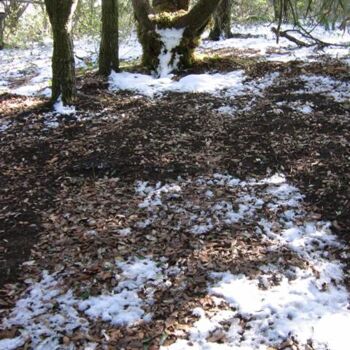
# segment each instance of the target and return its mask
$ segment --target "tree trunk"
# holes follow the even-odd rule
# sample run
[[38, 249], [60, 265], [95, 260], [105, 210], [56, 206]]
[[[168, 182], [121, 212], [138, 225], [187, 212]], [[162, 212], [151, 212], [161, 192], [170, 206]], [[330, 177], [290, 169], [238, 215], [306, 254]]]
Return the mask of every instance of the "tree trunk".
[[1, 51], [4, 47], [4, 28], [5, 14], [0, 14], [0, 49]]
[[102, 25], [101, 42], [99, 56], [99, 73], [106, 76], [110, 74], [112, 69], [116, 71], [119, 69], [118, 39], [118, 0], [102, 0]]
[[174, 12], [182, 10], [188, 11], [189, 7], [189, 4], [190, 0], [153, 0], [152, 5], [153, 3], [153, 8], [158, 12]]
[[222, 0], [214, 14], [214, 25], [208, 37], [212, 40], [219, 40], [221, 37], [228, 38], [232, 37], [231, 26], [231, 18], [233, 2], [232, 0]]
[[53, 46], [52, 69], [53, 76], [52, 79], [52, 101], [56, 101], [61, 96], [63, 104], [67, 105], [73, 103], [76, 94], [75, 79], [75, 68], [73, 46], [73, 41], [71, 36], [72, 24], [72, 18], [75, 11], [78, 0], [44, 0], [52, 28], [53, 36]]
[[[208, 23], [220, 0], [199, 0], [191, 10], [187, 11], [188, 7], [189, 1], [159, 0], [153, 0], [153, 8], [150, 4], [149, 0], [132, 0], [137, 26], [138, 37], [143, 49], [143, 53], [142, 62], [144, 66], [160, 75], [160, 65], [166, 55], [168, 64], [174, 70], [188, 67], [194, 62], [194, 50], [198, 46], [201, 34], [203, 33]], [[166, 35], [174, 36], [167, 41]]]

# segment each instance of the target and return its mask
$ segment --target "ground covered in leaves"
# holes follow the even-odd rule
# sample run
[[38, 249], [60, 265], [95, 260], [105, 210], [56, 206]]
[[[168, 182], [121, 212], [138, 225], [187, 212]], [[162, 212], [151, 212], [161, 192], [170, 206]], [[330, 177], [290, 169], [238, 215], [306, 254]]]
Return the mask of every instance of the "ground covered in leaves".
[[[80, 79], [77, 114], [64, 116], [50, 112], [46, 99], [5, 94], [0, 96], [0, 202], [0, 304], [6, 327], [0, 332], [0, 339], [13, 339], [12, 348], [50, 349], [59, 346], [68, 348], [72, 343], [79, 349], [111, 348], [126, 349], [182, 349], [241, 348], [254, 349], [263, 344], [273, 349], [326, 349], [320, 336], [313, 341], [294, 326], [292, 320], [308, 329], [310, 320], [298, 319], [297, 311], [312, 312], [304, 305], [283, 316], [282, 309], [276, 311], [287, 324], [289, 332], [272, 332], [274, 327], [283, 329], [273, 312], [260, 316], [267, 324], [256, 322], [255, 311], [228, 294], [226, 290], [238, 288], [263, 294], [272, 288], [277, 292], [285, 282], [293, 292], [292, 282], [317, 284], [320, 291], [339, 293], [328, 301], [318, 303], [318, 292], [303, 300], [321, 312], [328, 312], [339, 302], [344, 303], [344, 289], [349, 287], [348, 276], [337, 270], [334, 260], [346, 271], [349, 263], [350, 189], [350, 104], [348, 94], [350, 81], [349, 66], [343, 62], [321, 58], [315, 62], [262, 62], [251, 57], [246, 65], [232, 52], [218, 50], [211, 53], [214, 58], [223, 54], [224, 58], [204, 61], [190, 73], [212, 70], [216, 72], [244, 70], [247, 84], [254, 84], [254, 89], [243, 90], [239, 95], [198, 93], [165, 92], [153, 99], [133, 92], [109, 91], [107, 83], [92, 74]], [[320, 90], [317, 76], [327, 80]], [[20, 304], [16, 303], [20, 294], [28, 288]], [[334, 340], [328, 348], [341, 349]], [[254, 278], [259, 282], [256, 286], [249, 284]], [[295, 229], [284, 236], [278, 233]], [[263, 81], [268, 75], [270, 83]]]

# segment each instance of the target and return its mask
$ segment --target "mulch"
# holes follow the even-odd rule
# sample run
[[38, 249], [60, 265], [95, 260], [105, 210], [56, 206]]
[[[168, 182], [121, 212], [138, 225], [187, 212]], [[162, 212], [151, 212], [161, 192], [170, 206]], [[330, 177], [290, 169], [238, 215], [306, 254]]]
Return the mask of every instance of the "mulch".
[[[92, 74], [80, 79], [80, 94], [78, 104], [79, 120], [73, 117], [57, 117], [60, 124], [58, 128], [48, 128], [46, 122], [49, 111], [47, 100], [38, 98], [27, 98], [9, 94], [0, 95], [0, 116], [13, 124], [0, 137], [0, 305], [5, 311], [10, 309], [24, 286], [22, 282], [29, 276], [39, 276], [41, 269], [57, 270], [59, 265], [80, 278], [72, 281], [71, 287], [79, 294], [86, 292], [85, 282], [93, 276], [96, 282], [88, 285], [90, 295], [96, 294], [114, 284], [112, 274], [101, 267], [107, 260], [118, 256], [125, 257], [137, 253], [140, 246], [156, 255], [165, 255], [170, 259], [187, 259], [198, 264], [192, 268], [192, 281], [180, 297], [175, 287], [173, 295], [157, 296], [169, 302], [166, 308], [155, 310], [157, 322], [127, 330], [110, 330], [111, 345], [128, 348], [157, 347], [164, 336], [164, 330], [173, 327], [172, 321], [189, 317], [188, 312], [200, 302], [202, 306], [212, 302], [205, 297], [206, 279], [202, 272], [208, 259], [222, 264], [229, 245], [224, 239], [212, 239], [199, 254], [194, 243], [185, 235], [170, 239], [167, 235], [157, 235], [156, 242], [142, 235], [122, 240], [113, 238], [113, 225], [120, 225], [135, 207], [129, 202], [135, 180], [167, 182], [182, 177], [209, 176], [215, 172], [225, 173], [242, 178], [261, 178], [280, 171], [306, 195], [306, 202], [310, 210], [332, 223], [332, 230], [349, 243], [350, 211], [350, 101], [340, 103], [319, 94], [291, 94], [301, 87], [289, 78], [307, 73], [328, 75], [344, 81], [350, 80], [349, 68], [338, 61], [325, 61], [312, 63], [293, 62], [287, 63], [265, 62], [250, 63], [246, 68], [251, 80], [277, 70], [281, 74], [276, 84], [268, 89], [263, 97], [257, 99], [250, 110], [242, 111], [253, 96], [239, 96], [233, 102], [238, 109], [234, 119], [218, 113], [214, 110], [231, 102], [226, 98], [203, 94], [168, 93], [155, 101], [126, 92], [111, 93], [106, 88], [106, 83]], [[308, 115], [293, 110], [288, 103], [276, 108], [276, 103], [282, 101], [292, 102], [297, 100], [312, 102], [314, 111]], [[253, 238], [245, 239], [243, 235], [236, 243], [243, 251], [258, 244]], [[85, 230], [97, 230], [101, 233], [98, 239], [84, 235]], [[78, 261], [86, 267], [83, 274], [78, 274], [79, 266], [74, 261]], [[176, 315], [170, 306], [181, 301]], [[105, 326], [102, 322], [95, 327], [96, 335]], [[223, 70], [230, 66], [226, 57], [223, 62]], [[215, 61], [214, 71], [219, 71], [220, 65]], [[28, 260], [35, 260], [35, 264], [21, 264]], [[75, 214], [68, 219], [64, 214], [68, 212]], [[242, 69], [235, 59], [236, 69]], [[208, 69], [208, 61], [203, 66]]]

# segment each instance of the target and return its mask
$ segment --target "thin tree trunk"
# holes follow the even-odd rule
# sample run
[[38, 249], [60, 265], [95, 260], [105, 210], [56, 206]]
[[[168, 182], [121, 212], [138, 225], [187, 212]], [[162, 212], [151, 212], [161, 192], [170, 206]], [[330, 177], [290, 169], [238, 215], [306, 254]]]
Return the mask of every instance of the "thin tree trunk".
[[5, 18], [5, 14], [0, 14], [0, 49], [1, 51], [4, 47], [4, 26]]
[[208, 37], [212, 40], [219, 40], [221, 37], [228, 38], [232, 37], [231, 26], [231, 18], [233, 2], [232, 0], [222, 0], [214, 14], [214, 25]]
[[44, 0], [52, 28], [53, 36], [53, 41], [52, 74], [53, 72], [52, 83], [52, 101], [55, 102], [60, 96], [65, 105], [73, 103], [76, 94], [75, 79], [75, 68], [73, 46], [73, 42], [71, 34], [72, 26], [72, 18], [75, 11], [78, 0]]
[[118, 39], [118, 0], [102, 0], [102, 26], [101, 41], [99, 57], [99, 73], [103, 75], [109, 75], [112, 69], [116, 71], [119, 69]]

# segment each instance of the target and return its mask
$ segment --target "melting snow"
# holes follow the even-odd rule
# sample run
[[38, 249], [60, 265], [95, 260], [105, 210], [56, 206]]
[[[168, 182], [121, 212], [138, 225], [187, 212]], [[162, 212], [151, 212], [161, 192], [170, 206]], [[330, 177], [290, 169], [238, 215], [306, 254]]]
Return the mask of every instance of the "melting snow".
[[[91, 297], [79, 304], [79, 309], [84, 312], [90, 317], [95, 318], [99, 318], [114, 325], [131, 325], [142, 320], [147, 321], [151, 320], [151, 315], [144, 312], [143, 307], [144, 301], [138, 296], [138, 292], [144, 289], [146, 284], [154, 285], [159, 282], [159, 278], [163, 278], [161, 271], [151, 259], [135, 259], [135, 261], [127, 262], [117, 262], [117, 266], [123, 270], [119, 283], [112, 294]], [[153, 289], [149, 287], [147, 290], [148, 294], [148, 303], [153, 302], [152, 293]]]
[[173, 50], [179, 45], [182, 39], [184, 31], [184, 28], [180, 29], [172, 29], [166, 28], [168, 29], [157, 29], [157, 33], [160, 35], [160, 39], [163, 44], [163, 47], [160, 54], [159, 59], [158, 75], [162, 78], [167, 77], [177, 66], [179, 62], [179, 57], [176, 55], [174, 56]]
[[64, 105], [62, 99], [60, 95], [58, 99], [55, 103], [53, 107], [54, 111], [59, 114], [64, 115], [68, 115], [75, 114], [76, 112], [75, 107], [73, 106]]
[[[42, 280], [37, 283], [32, 283], [24, 297], [18, 301], [9, 318], [4, 320], [3, 325], [5, 327], [17, 326], [22, 329], [20, 337], [13, 339], [14, 342], [23, 343], [28, 339], [31, 339], [32, 345], [35, 349], [50, 350], [58, 349], [60, 335], [65, 334], [70, 335], [74, 330], [79, 329], [85, 332], [88, 322], [81, 318], [74, 306], [77, 301], [73, 296], [71, 291], [63, 292], [63, 286], [53, 276], [44, 271]], [[2, 342], [10, 342], [10, 340], [6, 339]], [[0, 340], [0, 349], [2, 344]]]
[[[41, 350], [71, 349], [71, 347], [61, 347], [60, 340], [65, 335], [69, 336], [79, 329], [82, 333], [86, 333], [93, 319], [99, 318], [114, 325], [130, 325], [142, 321], [147, 321], [151, 320], [151, 314], [145, 313], [143, 307], [153, 303], [153, 294], [156, 288], [168, 283], [165, 278], [169, 269], [169, 274], [173, 273], [166, 263], [162, 263], [162, 268], [158, 267], [156, 263], [150, 259], [135, 258], [128, 261], [117, 261], [116, 265], [122, 272], [115, 276], [119, 283], [111, 293], [106, 293], [99, 296], [90, 297], [86, 300], [82, 301], [76, 298], [71, 291], [64, 291], [64, 283], [62, 278], [56, 275], [50, 275], [44, 271], [42, 280], [36, 283], [32, 283], [23, 297], [19, 300], [8, 318], [3, 321], [2, 328], [9, 328], [16, 325], [21, 331], [21, 336], [13, 339], [6, 339], [0, 340], [0, 349], [13, 349], [24, 344], [30, 338], [34, 349]], [[138, 294], [141, 290], [147, 297], [142, 300]], [[79, 311], [84, 312], [90, 319], [81, 317]]]
[[350, 96], [350, 82], [337, 80], [327, 76], [317, 75], [302, 75], [298, 78], [304, 82], [305, 88], [295, 93], [307, 93], [318, 94], [316, 93], [328, 95], [333, 97], [335, 101], [339, 102], [343, 102], [349, 100]]
[[[350, 341], [350, 335], [346, 327], [350, 323], [349, 296], [344, 286], [343, 265], [333, 257], [332, 251], [341, 249], [342, 245], [331, 232], [328, 223], [313, 221], [303, 208], [303, 196], [297, 188], [287, 183], [285, 177], [278, 174], [262, 180], [250, 180], [242, 181], [229, 175], [215, 174], [211, 177], [201, 177], [186, 180], [180, 179], [169, 184], [137, 182], [135, 188], [140, 215], [145, 219], [131, 228], [142, 228], [152, 224], [163, 225], [168, 229], [193, 234], [193, 240], [198, 235], [219, 234], [239, 225], [247, 227], [247, 235], [261, 240], [267, 255], [279, 255], [274, 262], [257, 263], [255, 276], [225, 272], [207, 271], [212, 281], [208, 285], [208, 294], [219, 307], [207, 310], [196, 308], [193, 312], [198, 318], [190, 330], [172, 345], [162, 349], [266, 349], [277, 346], [287, 339], [294, 338], [302, 347], [309, 343], [316, 349], [342, 350]], [[76, 328], [85, 333], [97, 318], [115, 325], [130, 325], [151, 319], [152, 315], [147, 310], [155, 302], [154, 295], [157, 289], [171, 286], [171, 282], [166, 280], [168, 276], [177, 275], [181, 266], [170, 267], [160, 258], [158, 263], [148, 258], [131, 258], [127, 261], [117, 261], [116, 266], [121, 273], [114, 275], [118, 283], [114, 289], [83, 301], [76, 298], [71, 291], [64, 290], [64, 280], [55, 275], [44, 274], [40, 282], [31, 284], [26, 293], [17, 303], [13, 311], [3, 323], [3, 327], [18, 326], [22, 334], [18, 338], [1, 340], [0, 345], [7, 350], [31, 338], [33, 346], [37, 349], [56, 349], [63, 334], [71, 334]], [[221, 331], [223, 345], [210, 340], [210, 336]], [[85, 314], [86, 318], [81, 317], [78, 310]], [[134, 234], [127, 228], [126, 234]]]
[[279, 73], [268, 74], [262, 78], [244, 82], [247, 78], [242, 70], [238, 70], [224, 74], [192, 74], [184, 77], [177, 81], [171, 79], [171, 77], [157, 79], [149, 75], [130, 73], [124, 72], [120, 73], [112, 72], [109, 79], [110, 87], [111, 91], [120, 90], [128, 90], [136, 92], [151, 98], [159, 96], [166, 92], [201, 93], [207, 93], [232, 98], [246, 94], [252, 93], [256, 96], [251, 103], [247, 105], [246, 109], [250, 108], [257, 97], [262, 96], [264, 91], [273, 84]]
[[[285, 62], [293, 60], [306, 60], [311, 61], [317, 59], [317, 55], [322, 54], [326, 54], [332, 57], [342, 59], [348, 57], [349, 51], [347, 47], [330, 46], [318, 51], [313, 47], [298, 47], [286, 38], [280, 38], [279, 43], [276, 42], [276, 36], [271, 30], [271, 25], [259, 24], [261, 25], [236, 25], [232, 27], [232, 33], [239, 33], [244, 35], [251, 34], [253, 37], [243, 38], [235, 38], [214, 42], [210, 41], [206, 41], [202, 44], [200, 49], [212, 49], [231, 48], [252, 50], [251, 55], [264, 56], [265, 59], [275, 61], [281, 61]], [[334, 44], [346, 44], [350, 42], [350, 32], [339, 30], [327, 31], [320, 26], [311, 31], [313, 36]], [[293, 29], [291, 25], [283, 25], [282, 30]], [[293, 33], [300, 40], [305, 41], [305, 39]], [[244, 55], [250, 55], [246, 53]]]
[[[266, 349], [277, 346], [287, 339], [294, 338], [302, 345], [311, 344], [316, 349], [344, 350], [350, 342], [350, 335], [346, 328], [350, 322], [349, 295], [344, 285], [343, 265], [339, 261], [330, 259], [329, 249], [342, 247], [340, 243], [330, 231], [328, 223], [308, 221], [301, 207], [303, 197], [297, 188], [288, 184], [283, 176], [278, 175], [261, 181], [233, 182], [231, 186], [238, 186], [240, 194], [238, 198], [245, 198], [244, 208], [249, 208], [249, 217], [255, 216], [255, 211], [263, 206], [277, 216], [277, 222], [280, 228], [276, 230], [276, 224], [260, 217], [260, 222], [256, 229], [256, 234], [269, 244], [271, 253], [286, 248], [293, 252], [306, 263], [305, 267], [295, 266], [283, 266], [283, 259], [274, 265], [257, 265], [258, 275], [255, 279], [243, 274], [235, 275], [231, 273], [210, 273], [214, 282], [208, 286], [208, 292], [219, 305], [223, 301], [230, 306], [218, 311], [206, 311], [197, 308], [193, 312], [199, 319], [188, 332], [188, 340], [180, 339], [170, 346], [162, 348], [167, 350], [184, 349]], [[215, 216], [207, 212], [206, 218], [216, 217], [225, 221], [227, 206], [230, 213], [232, 207], [223, 202], [214, 204]], [[198, 180], [203, 184], [228, 187], [233, 178], [217, 175], [214, 180]], [[216, 332], [221, 332], [224, 340], [223, 345], [207, 339]], [[237, 220], [241, 220], [242, 216], [237, 214]]]

